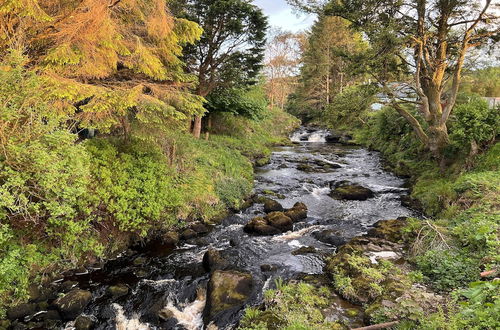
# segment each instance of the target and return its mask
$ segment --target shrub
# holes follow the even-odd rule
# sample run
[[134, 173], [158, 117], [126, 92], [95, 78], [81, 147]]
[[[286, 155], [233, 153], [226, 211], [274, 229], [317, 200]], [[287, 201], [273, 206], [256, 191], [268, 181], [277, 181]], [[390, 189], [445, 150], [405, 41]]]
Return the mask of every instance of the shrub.
[[448, 291], [452, 289], [465, 286], [470, 282], [476, 280], [479, 276], [480, 270], [478, 266], [478, 261], [467, 256], [468, 254], [464, 251], [440, 250], [429, 250], [424, 255], [416, 257], [416, 263], [419, 269], [425, 277], [425, 280], [438, 290]]

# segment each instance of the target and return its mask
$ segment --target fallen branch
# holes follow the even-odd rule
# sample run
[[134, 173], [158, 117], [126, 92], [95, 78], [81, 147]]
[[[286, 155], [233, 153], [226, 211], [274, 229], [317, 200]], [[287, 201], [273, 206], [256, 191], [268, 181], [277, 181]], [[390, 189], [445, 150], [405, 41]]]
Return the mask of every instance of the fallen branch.
[[350, 330], [373, 330], [384, 329], [398, 324], [400, 322], [398, 321], [392, 321], [394, 322], [390, 322], [373, 325], [365, 327], [358, 328], [352, 329]]

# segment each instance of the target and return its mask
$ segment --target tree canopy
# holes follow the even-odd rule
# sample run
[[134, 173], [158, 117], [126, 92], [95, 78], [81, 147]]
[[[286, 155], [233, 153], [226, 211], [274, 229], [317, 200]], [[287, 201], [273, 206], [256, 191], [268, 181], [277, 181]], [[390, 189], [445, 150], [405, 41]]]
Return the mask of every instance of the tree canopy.
[[[256, 83], [258, 75], [262, 67], [263, 52], [266, 40], [267, 19], [261, 9], [246, 0], [179, 0], [174, 3], [174, 12], [180, 16], [197, 23], [203, 28], [204, 32], [201, 38], [196, 44], [186, 48], [184, 57], [188, 67], [188, 71], [198, 77], [198, 86], [195, 94], [205, 97], [216, 89], [241, 87]], [[201, 131], [201, 117], [197, 116], [193, 130], [193, 134], [199, 138]]]

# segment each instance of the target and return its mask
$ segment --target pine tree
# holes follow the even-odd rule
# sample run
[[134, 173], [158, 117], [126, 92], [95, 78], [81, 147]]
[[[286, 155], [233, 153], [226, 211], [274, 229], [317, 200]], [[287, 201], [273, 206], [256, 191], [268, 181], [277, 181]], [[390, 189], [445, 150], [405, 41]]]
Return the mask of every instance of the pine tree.
[[201, 35], [201, 28], [195, 23], [174, 17], [169, 13], [165, 0], [86, 0], [74, 1], [52, 0], [4, 0], [0, 7], [0, 54], [6, 54], [11, 48], [20, 49], [29, 57], [29, 68], [43, 76], [50, 92], [45, 96], [53, 102], [55, 112], [67, 114], [69, 120], [81, 127], [87, 127], [130, 134], [133, 127], [139, 128], [135, 132], [148, 131], [152, 128], [160, 129], [166, 125], [180, 122], [191, 116], [202, 112], [202, 98], [191, 94], [188, 89], [195, 83], [195, 77], [184, 73], [184, 66], [181, 60], [183, 46], [196, 41]]

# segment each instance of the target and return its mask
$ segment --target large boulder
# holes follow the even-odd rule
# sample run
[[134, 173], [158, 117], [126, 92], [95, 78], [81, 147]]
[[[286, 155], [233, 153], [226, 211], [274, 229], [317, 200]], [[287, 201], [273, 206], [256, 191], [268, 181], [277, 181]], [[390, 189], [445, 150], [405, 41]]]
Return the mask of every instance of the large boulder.
[[293, 222], [297, 222], [299, 221], [307, 218], [307, 206], [303, 203], [297, 202], [293, 207], [285, 212], [285, 215], [292, 219]]
[[276, 212], [280, 212], [284, 210], [283, 206], [278, 202], [274, 200], [270, 199], [265, 199], [264, 204], [264, 212], [267, 213]]
[[175, 247], [179, 242], [180, 238], [178, 233], [174, 231], [169, 231], [162, 236], [162, 240], [164, 244], [168, 246]]
[[337, 187], [331, 191], [330, 196], [335, 199], [344, 200], [349, 200], [364, 201], [370, 198], [374, 198], [374, 192], [369, 189], [357, 184], [344, 184]]
[[264, 218], [266, 219], [268, 224], [273, 227], [278, 229], [281, 232], [286, 232], [292, 230], [293, 230], [293, 223], [292, 219], [287, 216], [282, 212], [273, 212], [269, 214]]
[[207, 287], [207, 298], [204, 313], [204, 317], [207, 322], [214, 319], [217, 316], [226, 311], [233, 311], [241, 308], [251, 295], [254, 284], [253, 279], [251, 274], [237, 271], [226, 271], [216, 270], [211, 275]]
[[64, 319], [70, 320], [74, 319], [81, 314], [92, 298], [92, 295], [89, 291], [77, 289], [74, 289], [62, 297], [57, 299], [54, 303], [54, 305], [59, 311], [61, 315]]
[[251, 220], [245, 225], [244, 230], [246, 233], [253, 234], [268, 236], [275, 235], [280, 233], [282, 232], [278, 229], [268, 224], [267, 220], [262, 217], [256, 217]]
[[406, 218], [399, 218], [392, 220], [381, 220], [377, 222], [373, 225], [373, 228], [368, 231], [367, 236], [372, 237], [378, 238], [385, 239], [392, 242], [398, 242], [403, 240], [403, 235], [402, 228], [408, 224]]
[[203, 257], [202, 265], [207, 272], [226, 268], [228, 266], [228, 262], [223, 258], [218, 250], [210, 248], [205, 253]]
[[346, 244], [346, 240], [342, 237], [338, 231], [334, 230], [325, 230], [321, 231], [315, 232], [311, 235], [319, 241], [333, 246], [339, 247], [345, 244]]
[[30, 303], [25, 303], [12, 307], [7, 310], [7, 318], [11, 320], [19, 319], [33, 314], [36, 312], [36, 304]]

